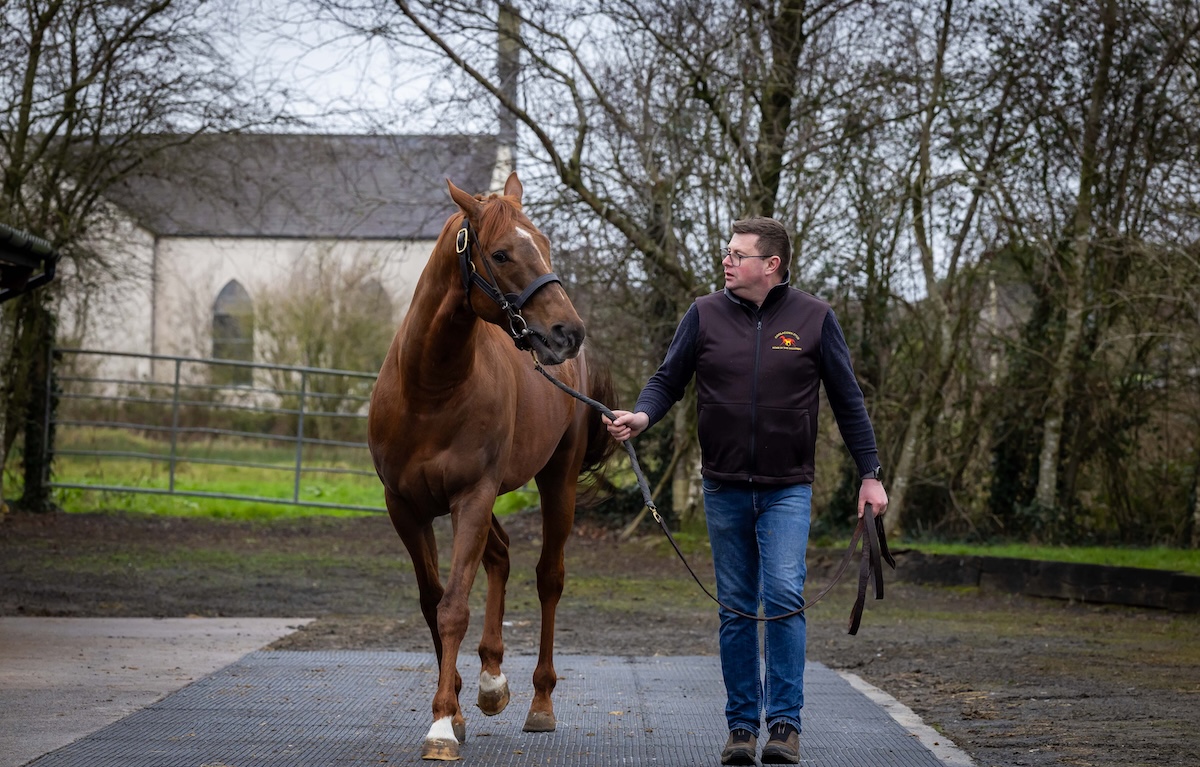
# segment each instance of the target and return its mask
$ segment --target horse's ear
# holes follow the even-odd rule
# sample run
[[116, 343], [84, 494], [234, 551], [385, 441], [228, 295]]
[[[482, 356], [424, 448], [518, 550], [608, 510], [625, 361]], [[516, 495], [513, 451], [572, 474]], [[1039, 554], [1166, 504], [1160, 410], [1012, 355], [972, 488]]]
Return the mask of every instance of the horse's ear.
[[505, 183], [504, 190], [505, 195], [514, 197], [520, 202], [523, 192], [523, 186], [519, 179], [516, 171], [512, 171]]
[[450, 195], [452, 199], [455, 203], [469, 219], [478, 220], [482, 206], [480, 202], [471, 195], [455, 186], [449, 179], [447, 179]]

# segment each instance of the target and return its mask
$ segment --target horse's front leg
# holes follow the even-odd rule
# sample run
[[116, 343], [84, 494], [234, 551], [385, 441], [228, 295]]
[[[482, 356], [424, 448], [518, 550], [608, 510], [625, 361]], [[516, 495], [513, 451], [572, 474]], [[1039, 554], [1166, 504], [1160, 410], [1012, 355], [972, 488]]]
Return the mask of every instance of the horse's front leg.
[[543, 523], [543, 547], [536, 569], [538, 594], [541, 605], [541, 624], [538, 661], [533, 675], [534, 695], [524, 727], [525, 732], [548, 732], [556, 730], [556, 723], [551, 696], [557, 681], [553, 660], [556, 610], [563, 590], [565, 580], [564, 549], [573, 525], [575, 506], [575, 480], [573, 475], [570, 481], [558, 472], [546, 471], [539, 475], [537, 482], [541, 496]]
[[484, 628], [479, 649], [481, 667], [477, 705], [485, 715], [492, 716], [502, 713], [510, 699], [509, 685], [501, 669], [504, 651], [502, 628], [505, 606], [505, 592], [510, 570], [509, 549], [509, 538], [494, 514], [491, 518], [491, 527], [483, 557], [483, 564], [487, 577], [487, 597]]
[[471, 497], [451, 504], [454, 533], [452, 563], [444, 594], [437, 608], [437, 625], [442, 644], [437, 690], [432, 705], [434, 721], [423, 743], [422, 759], [456, 760], [461, 758], [461, 745], [466, 739], [465, 721], [458, 698], [459, 678], [457, 667], [457, 657], [469, 623], [468, 599], [475, 575], [479, 568], [490, 530], [491, 508], [496, 493], [475, 491]]
[[[431, 522], [418, 516], [395, 495], [385, 489], [385, 499], [390, 517], [395, 528], [409, 553], [413, 566], [415, 579], [419, 590], [419, 605], [430, 631], [439, 666], [443, 656], [442, 644], [437, 625], [437, 609], [445, 592], [439, 580], [437, 542]], [[461, 689], [461, 681], [457, 684]]]

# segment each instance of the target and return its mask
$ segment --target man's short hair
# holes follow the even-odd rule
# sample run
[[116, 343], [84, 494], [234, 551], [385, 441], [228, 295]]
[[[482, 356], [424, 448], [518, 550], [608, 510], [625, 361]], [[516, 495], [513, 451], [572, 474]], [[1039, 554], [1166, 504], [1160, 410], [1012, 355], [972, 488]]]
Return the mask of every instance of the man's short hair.
[[781, 274], [786, 273], [790, 267], [792, 248], [789, 233], [782, 223], [772, 218], [764, 217], [752, 217], [735, 221], [732, 226], [732, 233], [737, 234], [752, 234], [758, 236], [760, 255], [768, 256], [773, 255], [778, 256], [781, 261]]

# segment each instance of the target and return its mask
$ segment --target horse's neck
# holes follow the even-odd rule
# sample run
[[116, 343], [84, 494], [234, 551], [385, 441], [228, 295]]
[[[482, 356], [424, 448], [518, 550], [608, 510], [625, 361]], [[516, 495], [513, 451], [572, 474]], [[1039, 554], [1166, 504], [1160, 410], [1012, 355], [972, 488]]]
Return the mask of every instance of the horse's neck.
[[446, 392], [469, 377], [474, 365], [475, 349], [484, 330], [484, 322], [468, 309], [457, 258], [452, 249], [440, 241], [417, 285], [405, 323], [398, 361], [403, 379], [429, 391]]

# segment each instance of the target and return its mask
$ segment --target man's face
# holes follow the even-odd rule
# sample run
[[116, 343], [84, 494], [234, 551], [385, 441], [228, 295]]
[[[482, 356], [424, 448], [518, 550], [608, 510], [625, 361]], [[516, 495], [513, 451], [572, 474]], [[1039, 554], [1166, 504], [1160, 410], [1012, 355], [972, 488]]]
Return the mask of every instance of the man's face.
[[761, 253], [759, 249], [759, 236], [755, 234], [737, 233], [732, 235], [727, 247], [728, 253], [722, 259], [726, 288], [739, 297], [751, 300], [757, 299], [777, 281], [767, 274], [768, 266], [772, 263], [771, 254]]

